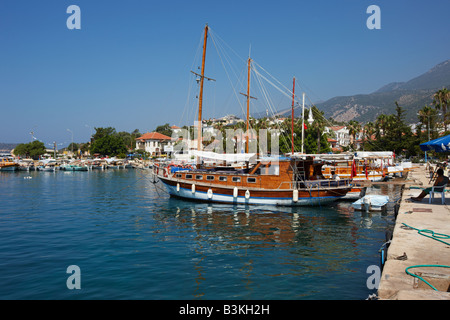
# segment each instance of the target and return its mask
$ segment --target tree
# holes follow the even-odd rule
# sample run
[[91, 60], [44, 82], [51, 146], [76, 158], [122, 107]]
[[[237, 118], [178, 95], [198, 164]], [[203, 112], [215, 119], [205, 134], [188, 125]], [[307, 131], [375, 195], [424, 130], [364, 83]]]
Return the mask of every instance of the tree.
[[30, 157], [35, 160], [39, 159], [39, 156], [46, 153], [46, 149], [44, 143], [36, 140], [30, 143], [17, 145], [15, 149], [14, 150], [14, 154], [17, 156], [21, 156]]
[[325, 128], [326, 120], [324, 116], [324, 112], [319, 110], [314, 104], [310, 110], [313, 114], [314, 121], [311, 125], [311, 129], [315, 131], [316, 135], [316, 148], [318, 154], [329, 151], [327, 136], [323, 134], [324, 128]]
[[169, 124], [167, 122], [166, 124], [158, 126], [155, 130], [155, 131], [165, 135], [169, 137], [173, 136], [172, 135], [172, 130]]
[[444, 88], [437, 91], [433, 96], [433, 103], [435, 106], [437, 110], [442, 110], [443, 117], [444, 123], [444, 131], [447, 131], [447, 127], [448, 121], [447, 119], [448, 115], [447, 111], [450, 103], [450, 91], [446, 88], [444, 86]]
[[97, 154], [112, 156], [116, 156], [120, 154], [126, 154], [127, 150], [124, 142], [122, 138], [117, 135], [108, 135], [101, 138], [95, 140], [92, 144], [90, 150], [92, 154], [99, 153]]
[[140, 137], [141, 135], [138, 129], [136, 129], [131, 133], [123, 131], [116, 134], [121, 138], [128, 149], [129, 150], [134, 150], [136, 147], [136, 138]]
[[91, 145], [90, 150], [91, 154], [99, 153], [100, 155], [116, 156], [120, 154], [126, 154], [127, 150], [123, 137], [116, 133], [116, 128], [108, 127], [106, 128], [95, 128], [96, 132], [93, 137], [93, 141]]
[[375, 124], [372, 122], [367, 122], [363, 127], [364, 135], [363, 148], [365, 151], [366, 144], [367, 142], [371, 143], [372, 137], [375, 133], [376, 132], [375, 128]]
[[116, 134], [116, 132], [115, 128], [110, 127], [104, 128], [100, 127], [98, 128], [93, 128], [97, 131], [96, 132], [93, 136], [93, 140], [99, 139], [103, 137]]
[[77, 143], [70, 143], [67, 147], [66, 149], [72, 151], [70, 150], [74, 150], [75, 153], [79, 148], [81, 146]]
[[352, 120], [351, 119], [348, 125], [348, 128], [350, 136], [352, 136], [353, 146], [353, 150], [356, 150], [356, 136], [361, 130], [361, 125], [358, 121]]
[[436, 109], [430, 106], [426, 105], [418, 112], [418, 118], [421, 124], [426, 127], [426, 140], [421, 142], [423, 142], [428, 141], [437, 138], [438, 129], [437, 131], [436, 128], [436, 121], [438, 113]]

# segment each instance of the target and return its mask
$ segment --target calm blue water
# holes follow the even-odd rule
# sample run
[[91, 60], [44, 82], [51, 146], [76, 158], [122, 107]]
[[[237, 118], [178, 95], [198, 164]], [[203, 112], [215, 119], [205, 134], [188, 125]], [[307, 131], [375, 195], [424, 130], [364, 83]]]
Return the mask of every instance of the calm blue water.
[[[128, 169], [88, 172], [0, 172], [0, 299], [204, 299], [365, 299], [376, 290], [367, 289], [367, 267], [380, 264], [379, 248], [385, 241], [385, 231], [393, 227], [393, 208], [385, 214], [375, 213], [368, 215], [353, 211], [350, 207], [351, 202], [338, 202], [330, 207], [317, 208], [237, 207], [230, 205], [199, 204], [170, 198], [162, 189], [156, 189], [147, 171]], [[81, 290], [69, 290], [65, 282], [70, 275], [65, 271], [69, 265], [78, 265], [81, 271]], [[393, 197], [399, 198], [399, 191], [376, 189], [376, 193], [388, 193]]]

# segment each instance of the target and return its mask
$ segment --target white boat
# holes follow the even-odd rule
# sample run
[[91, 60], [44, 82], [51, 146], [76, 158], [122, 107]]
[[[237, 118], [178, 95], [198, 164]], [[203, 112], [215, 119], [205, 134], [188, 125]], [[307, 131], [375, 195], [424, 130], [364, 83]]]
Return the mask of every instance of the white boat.
[[355, 210], [366, 211], [381, 211], [389, 201], [389, 197], [384, 195], [366, 195], [352, 204], [352, 206]]

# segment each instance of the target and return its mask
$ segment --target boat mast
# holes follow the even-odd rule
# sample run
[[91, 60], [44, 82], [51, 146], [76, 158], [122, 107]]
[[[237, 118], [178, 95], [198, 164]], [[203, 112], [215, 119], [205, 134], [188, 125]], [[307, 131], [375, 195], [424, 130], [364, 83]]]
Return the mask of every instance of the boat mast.
[[200, 81], [199, 105], [198, 119], [197, 138], [197, 150], [201, 152], [202, 146], [202, 138], [201, 134], [202, 126], [202, 110], [203, 94], [204, 74], [205, 69], [206, 47], [207, 43], [208, 25], [206, 24], [204, 32], [204, 39], [203, 50], [202, 63]]
[[294, 106], [295, 88], [295, 76], [293, 79], [293, 83], [292, 100], [292, 106], [291, 131], [292, 135], [291, 138], [292, 156], [294, 153]]
[[246, 153], [250, 152], [249, 151], [249, 124], [250, 104], [250, 99], [257, 99], [257, 98], [250, 96], [250, 87], [251, 67], [251, 59], [249, 56], [248, 61], [248, 70], [247, 89], [247, 93], [245, 94], [243, 93], [239, 93], [247, 97], [247, 112], [246, 127], [247, 131], [246, 136]]
[[249, 113], [250, 95], [250, 73], [251, 63], [251, 59], [249, 56], [248, 61], [248, 70], [247, 89], [247, 120], [246, 127], [247, 131], [246, 138], [246, 153], [250, 152], [249, 151]]
[[302, 139], [301, 148], [301, 152], [303, 155], [304, 139], [304, 105], [305, 99], [305, 95], [303, 92], [302, 98], [303, 102], [302, 100]]

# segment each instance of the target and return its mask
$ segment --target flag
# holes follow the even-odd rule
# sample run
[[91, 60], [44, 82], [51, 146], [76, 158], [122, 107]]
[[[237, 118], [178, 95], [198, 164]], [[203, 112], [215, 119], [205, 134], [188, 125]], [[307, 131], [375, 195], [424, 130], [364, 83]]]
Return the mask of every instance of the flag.
[[353, 160], [351, 170], [351, 179], [357, 175], [356, 168], [356, 164], [354, 158]]
[[307, 130], [307, 127], [305, 122], [304, 125], [304, 129]]
[[368, 167], [367, 169], [368, 165], [366, 163], [366, 159], [364, 162], [365, 172], [366, 178], [368, 181]]

